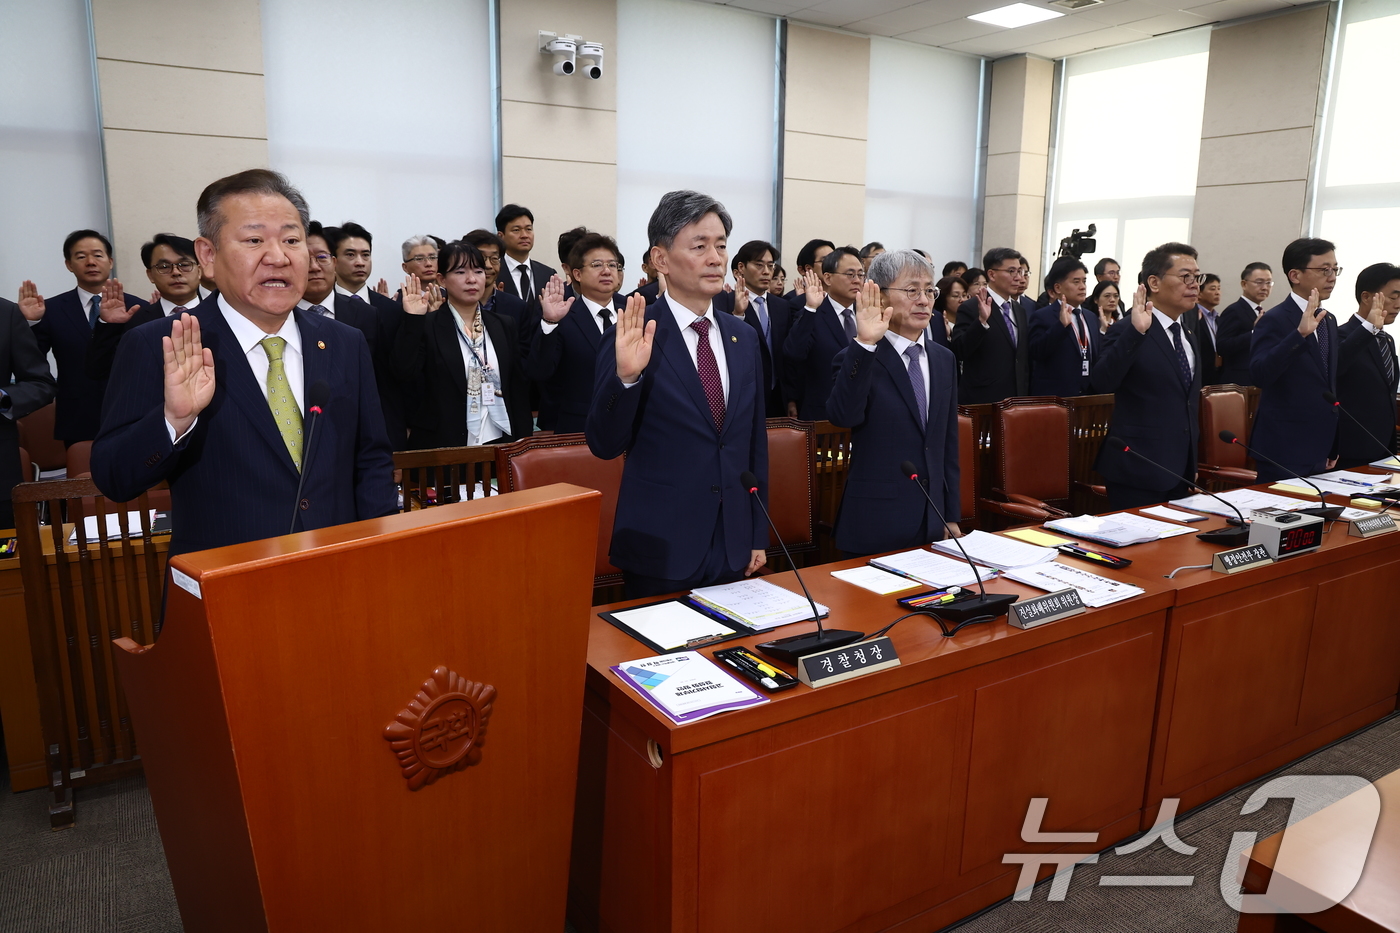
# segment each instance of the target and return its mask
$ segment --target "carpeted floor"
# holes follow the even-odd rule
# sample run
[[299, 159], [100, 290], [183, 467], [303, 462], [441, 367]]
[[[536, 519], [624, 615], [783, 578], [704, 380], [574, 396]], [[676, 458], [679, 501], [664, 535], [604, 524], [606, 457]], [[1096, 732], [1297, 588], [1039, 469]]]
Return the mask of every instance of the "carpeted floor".
[[[180, 933], [182, 927], [144, 779], [132, 778], [79, 792], [77, 826], [59, 833], [49, 830], [42, 792], [10, 793], [7, 768], [0, 756], [0, 933]], [[1252, 815], [1240, 816], [1240, 806], [1262, 779], [1185, 816], [1176, 822], [1179, 838], [1199, 850], [1190, 857], [1173, 852], [1159, 842], [1135, 854], [1119, 856], [1108, 850], [1096, 864], [1075, 867], [1065, 899], [1048, 902], [1049, 880], [1036, 886], [1027, 902], [1006, 901], [957, 926], [958, 933], [1138, 933], [1225, 933], [1236, 930], [1237, 917], [1220, 895], [1221, 869], [1229, 853], [1233, 832], [1257, 831], [1261, 838], [1284, 827], [1291, 802], [1277, 799]], [[1349, 774], [1373, 780], [1400, 768], [1400, 717], [1395, 715], [1282, 770], [1291, 774]], [[1195, 875], [1191, 887], [1099, 887], [1100, 875]]]

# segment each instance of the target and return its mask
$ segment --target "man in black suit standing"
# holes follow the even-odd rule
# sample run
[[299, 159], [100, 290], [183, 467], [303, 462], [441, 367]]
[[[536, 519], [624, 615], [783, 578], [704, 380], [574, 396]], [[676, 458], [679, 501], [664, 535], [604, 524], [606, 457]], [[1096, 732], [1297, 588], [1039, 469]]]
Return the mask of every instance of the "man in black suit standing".
[[797, 314], [784, 345], [785, 365], [789, 371], [788, 377], [798, 394], [800, 419], [811, 421], [826, 420], [826, 405], [834, 379], [832, 360], [856, 335], [855, 298], [864, 282], [865, 274], [857, 249], [845, 246], [826, 253], [821, 259], [821, 278], [809, 271], [805, 277], [805, 310]]
[[782, 297], [795, 309], [803, 306], [804, 298], [798, 289], [798, 285], [805, 285], [807, 274], [811, 272], [820, 277], [821, 271], [821, 264], [825, 257], [836, 248], [832, 241], [823, 239], [810, 239], [799, 251], [796, 258], [797, 271], [793, 278], [793, 287]]
[[1082, 307], [1087, 295], [1087, 269], [1082, 262], [1071, 257], [1061, 257], [1055, 260], [1045, 278], [1045, 287], [1052, 300], [1047, 306], [1037, 309], [1031, 316], [1028, 330], [1032, 368], [1030, 386], [1030, 394], [1066, 397], [1085, 395], [1093, 393], [1090, 372], [1100, 350], [1101, 337], [1097, 315]]
[[500, 276], [504, 251], [500, 238], [486, 229], [476, 229], [463, 236], [462, 240], [476, 247], [481, 253], [486, 264], [485, 296], [481, 303], [482, 309], [506, 315], [514, 319], [522, 337], [522, 359], [528, 347], [531, 335], [524, 331], [526, 306], [519, 298], [504, 289]]
[[30, 321], [42, 353], [53, 352], [57, 366], [57, 393], [54, 436], [68, 445], [96, 437], [107, 380], [88, 377], [87, 360], [93, 332], [105, 304], [113, 320], [121, 311], [143, 305], [140, 298], [123, 292], [120, 281], [110, 277], [113, 267], [110, 241], [96, 230], [84, 229], [70, 233], [64, 242], [65, 264], [76, 280], [76, 289], [45, 300], [31, 281], [22, 283], [19, 304], [23, 316]]
[[1133, 508], [1187, 495], [1187, 484], [1173, 475], [1195, 478], [1197, 454], [1199, 393], [1201, 380], [1197, 351], [1181, 318], [1197, 304], [1199, 293], [1197, 250], [1183, 243], [1166, 243], [1149, 252], [1144, 259], [1130, 314], [1114, 323], [1104, 336], [1102, 353], [1090, 373], [1096, 390], [1116, 395], [1108, 433], [1125, 441], [1131, 449], [1160, 466], [1154, 467], [1114, 444], [1104, 441], [1094, 467], [1106, 479], [1110, 508], [1117, 510]]
[[18, 430], [15, 421], [50, 403], [55, 395], [57, 386], [35, 336], [16, 303], [0, 297], [0, 528], [13, 528], [14, 522], [11, 501], [11, 489], [20, 482], [34, 478], [20, 474]]
[[1338, 467], [1344, 469], [1362, 465], [1390, 456], [1394, 452], [1395, 438], [1396, 394], [1400, 371], [1393, 337], [1382, 329], [1395, 321], [1400, 312], [1400, 267], [1387, 263], [1378, 263], [1364, 269], [1357, 277], [1355, 289], [1359, 306], [1357, 312], [1337, 330], [1340, 343], [1338, 363], [1337, 396], [1339, 404], [1364, 425], [1364, 429], [1343, 414], [1338, 427]]
[[504, 284], [505, 290], [519, 298], [528, 305], [539, 300], [539, 295], [550, 278], [556, 274], [555, 269], [532, 259], [530, 255], [534, 245], [533, 214], [528, 208], [515, 204], [507, 204], [496, 215], [497, 234], [504, 246], [503, 267], [499, 273], [499, 280]]
[[1021, 300], [1028, 286], [1028, 275], [1020, 252], [1008, 247], [990, 249], [983, 258], [988, 285], [973, 290], [973, 295], [959, 306], [951, 339], [953, 351], [963, 364], [958, 396], [961, 405], [1000, 401], [1004, 398], [1026, 396], [1029, 390], [1030, 362], [1028, 324], [1029, 316]]
[[1220, 372], [1223, 361], [1218, 355], [1217, 342], [1218, 314], [1216, 310], [1221, 300], [1221, 281], [1219, 276], [1209, 273], [1205, 273], [1197, 305], [1186, 316], [1195, 344], [1200, 350], [1200, 364], [1203, 386], [1221, 384]]
[[1216, 348], [1223, 362], [1218, 376], [1219, 384], [1253, 385], [1250, 373], [1250, 348], [1253, 330], [1264, 312], [1264, 305], [1270, 294], [1273, 282], [1271, 267], [1264, 262], [1252, 262], [1246, 266], [1241, 275], [1241, 297], [1220, 313], [1216, 334]]
[[341, 294], [359, 299], [371, 307], [383, 317], [395, 318], [402, 310], [399, 304], [382, 292], [388, 288], [385, 280], [381, 279], [376, 288], [371, 288], [369, 284], [373, 269], [371, 233], [358, 223], [349, 220], [337, 227], [323, 227], [322, 232], [335, 263], [336, 291]]
[[765, 410], [768, 417], [797, 416], [796, 392], [787, 385], [784, 352], [784, 347], [791, 323], [792, 311], [784, 298], [768, 294], [779, 255], [776, 247], [765, 241], [753, 240], [742, 245], [734, 255], [732, 267], [736, 289], [719, 293], [714, 300], [716, 313], [731, 313], [758, 329], [763, 362], [766, 397]]
[[106, 302], [99, 309], [99, 322], [95, 325], [88, 351], [86, 368], [89, 379], [107, 380], [120, 338], [127, 332], [149, 321], [190, 310], [200, 303], [200, 276], [192, 241], [172, 234], [161, 233], [142, 246], [141, 255], [148, 278], [157, 290], [151, 304], [133, 308]]

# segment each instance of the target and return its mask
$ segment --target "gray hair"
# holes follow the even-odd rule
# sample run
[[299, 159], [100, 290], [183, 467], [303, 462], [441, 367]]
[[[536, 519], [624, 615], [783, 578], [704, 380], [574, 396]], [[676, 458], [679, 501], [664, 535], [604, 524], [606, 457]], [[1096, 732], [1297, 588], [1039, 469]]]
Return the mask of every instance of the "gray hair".
[[420, 246], [430, 246], [435, 252], [438, 248], [436, 240], [431, 235], [419, 235], [411, 237], [403, 242], [402, 247], [402, 258], [404, 262], [408, 261], [413, 251]]
[[881, 288], [888, 288], [906, 272], [922, 273], [928, 276], [931, 282], [935, 279], [933, 268], [929, 261], [912, 249], [900, 249], [879, 254], [872, 261], [867, 274], [867, 278]]
[[216, 180], [204, 189], [197, 202], [197, 219], [199, 235], [209, 240], [217, 246], [218, 238], [225, 220], [219, 208], [223, 199], [229, 196], [248, 193], [273, 195], [286, 198], [298, 212], [304, 232], [310, 223], [309, 208], [303, 195], [280, 173], [267, 169], [251, 169]]
[[659, 246], [668, 250], [681, 229], [702, 219], [707, 213], [717, 214], [727, 237], [732, 229], [732, 219], [721, 203], [709, 196], [690, 190], [670, 191], [662, 196], [649, 221], [647, 231], [650, 246]]

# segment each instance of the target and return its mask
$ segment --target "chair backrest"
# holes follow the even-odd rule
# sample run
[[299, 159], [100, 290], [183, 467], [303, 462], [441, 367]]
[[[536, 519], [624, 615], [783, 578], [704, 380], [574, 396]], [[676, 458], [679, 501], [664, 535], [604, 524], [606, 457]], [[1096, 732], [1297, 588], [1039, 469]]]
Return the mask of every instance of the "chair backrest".
[[1222, 441], [1218, 436], [1220, 431], [1229, 430], [1242, 438], [1248, 436], [1248, 409], [1246, 396], [1240, 388], [1231, 386], [1206, 386], [1201, 391], [1199, 420], [1200, 424], [1200, 447], [1197, 460], [1212, 466], [1246, 468], [1248, 457], [1244, 448]]
[[55, 404], [51, 402], [17, 421], [20, 445], [28, 450], [33, 463], [43, 470], [56, 470], [64, 467], [66, 462], [66, 454], [63, 442], [54, 438]]
[[[815, 550], [815, 505], [816, 497], [813, 466], [815, 455], [815, 432], [813, 423], [789, 418], [775, 418], [767, 420], [769, 470], [768, 509], [773, 521], [789, 550], [795, 554]], [[782, 553], [782, 547], [770, 531], [768, 554], [774, 558]]]
[[25, 447], [19, 447], [19, 456], [22, 481], [31, 481], [36, 480], [37, 476], [32, 459]]
[[409, 511], [498, 493], [496, 468], [498, 445], [476, 446], [403, 451], [394, 453], [395, 481], [400, 490], [400, 511]]
[[834, 528], [844, 490], [851, 449], [851, 431], [826, 421], [814, 422], [815, 448], [814, 477], [816, 491], [816, 512], [817, 530], [820, 536], [820, 559], [824, 562], [840, 560], [841, 556], [834, 543]]
[[1024, 495], [1043, 500], [1068, 498], [1070, 488], [1068, 410], [1063, 400], [1052, 397], [1010, 398], [997, 403], [994, 421], [1001, 487], [1004, 492]]
[[970, 415], [959, 413], [958, 418], [958, 449], [960, 476], [960, 513], [962, 517], [960, 524], [966, 529], [976, 528], [977, 484], [977, 444], [973, 421]]
[[75, 479], [91, 475], [91, 455], [92, 441], [81, 441], [73, 444], [67, 448], [65, 460], [66, 468], [66, 478]]
[[595, 586], [601, 586], [621, 581], [621, 572], [609, 562], [608, 557], [625, 457], [608, 460], [597, 459], [588, 447], [583, 434], [553, 434], [533, 437], [495, 448], [497, 477], [502, 493], [564, 482], [598, 490], [602, 495], [598, 535], [595, 554]]

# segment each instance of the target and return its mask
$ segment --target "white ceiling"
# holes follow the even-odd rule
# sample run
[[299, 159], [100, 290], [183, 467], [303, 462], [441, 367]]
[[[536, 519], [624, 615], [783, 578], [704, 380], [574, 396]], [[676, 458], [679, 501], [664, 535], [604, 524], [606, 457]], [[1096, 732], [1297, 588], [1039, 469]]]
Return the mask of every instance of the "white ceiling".
[[[1304, 5], [1311, 0], [1112, 0], [1044, 22], [1009, 30], [968, 20], [968, 15], [1004, 6], [1014, 0], [835, 0], [702, 0], [788, 18], [792, 21], [840, 28], [862, 34], [890, 37], [992, 58], [1024, 52], [1052, 59], [1127, 43], [1183, 29]], [[1047, 0], [1023, 0], [1040, 6]]]

